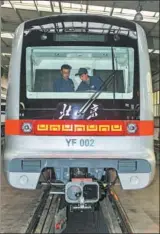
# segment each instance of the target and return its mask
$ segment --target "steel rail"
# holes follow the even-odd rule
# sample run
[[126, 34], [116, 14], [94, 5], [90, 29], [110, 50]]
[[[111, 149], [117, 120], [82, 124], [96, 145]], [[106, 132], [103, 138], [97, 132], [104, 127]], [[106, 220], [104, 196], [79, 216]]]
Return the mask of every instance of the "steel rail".
[[122, 205], [118, 196], [114, 190], [115, 189], [111, 189], [110, 191], [109, 189], [109, 194], [108, 194], [110, 202], [111, 202], [118, 216], [119, 223], [122, 231], [122, 233], [128, 233], [130, 234], [135, 233], [133, 226], [132, 226], [130, 221]]
[[[32, 216], [31, 217], [29, 223], [28, 221], [28, 226], [24, 233], [38, 234], [43, 233], [61, 233], [66, 226], [65, 227], [66, 220], [64, 216], [63, 211], [65, 212], [64, 208], [60, 210], [61, 202], [62, 198], [59, 194], [57, 195], [52, 195], [51, 191], [51, 186], [47, 186], [49, 187], [46, 189], [45, 189], [38, 202], [38, 204], [34, 211]], [[56, 225], [57, 223], [58, 225], [62, 218], [63, 219], [64, 223], [62, 227], [57, 230], [56, 229]]]
[[30, 220], [27, 228], [25, 232], [26, 233], [30, 233], [30, 234], [34, 233], [35, 230], [37, 226], [40, 219], [40, 217], [44, 209], [46, 203], [49, 196], [49, 188], [45, 189], [39, 201], [38, 200], [38, 204], [34, 211], [33, 215]]
[[[64, 195], [55, 195], [53, 196], [51, 192], [51, 187], [47, 187], [49, 188], [45, 189], [40, 199], [39, 198], [39, 203], [35, 210], [33, 215], [32, 216], [25, 233], [61, 233], [62, 229], [66, 228], [66, 222], [65, 217], [63, 213], [63, 210], [67, 208], [61, 208], [60, 209], [61, 198]], [[112, 233], [128, 233], [130, 234], [135, 233], [133, 228], [125, 211], [117, 195], [114, 190], [115, 189], [109, 189], [106, 194], [106, 198], [102, 201], [100, 203], [101, 210], [103, 214], [107, 228], [106, 232], [111, 234]], [[57, 223], [58, 225], [62, 218], [63, 221], [64, 219], [64, 222], [63, 227], [57, 230], [55, 228]], [[63, 207], [64, 207], [64, 200], [61, 205], [63, 204]], [[97, 227], [98, 229], [98, 224]]]

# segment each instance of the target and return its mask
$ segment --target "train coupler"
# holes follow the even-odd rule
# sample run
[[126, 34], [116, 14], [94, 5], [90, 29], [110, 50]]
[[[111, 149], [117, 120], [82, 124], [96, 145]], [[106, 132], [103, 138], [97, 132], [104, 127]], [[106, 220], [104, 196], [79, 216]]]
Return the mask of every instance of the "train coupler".
[[84, 210], [93, 209], [95, 202], [96, 204], [99, 200], [100, 194], [100, 188], [98, 183], [91, 180], [86, 181], [86, 180], [79, 179], [77, 180], [73, 180], [73, 181], [66, 184], [65, 189], [65, 198], [66, 202], [70, 205], [70, 211], [81, 210], [81, 211]]

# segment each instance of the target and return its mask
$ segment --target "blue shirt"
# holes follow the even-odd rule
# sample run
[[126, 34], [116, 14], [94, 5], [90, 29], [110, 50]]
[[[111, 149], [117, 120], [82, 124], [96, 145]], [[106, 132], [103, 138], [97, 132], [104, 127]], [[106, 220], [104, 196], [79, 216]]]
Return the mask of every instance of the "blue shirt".
[[79, 92], [83, 91], [92, 90], [97, 90], [95, 91], [99, 90], [99, 89], [101, 86], [103, 82], [99, 77], [94, 76], [90, 76], [89, 78], [89, 82], [86, 82], [82, 81], [78, 87], [76, 91], [81, 91]]
[[70, 78], [66, 79], [62, 78], [64, 77], [60, 77], [56, 79], [53, 84], [53, 88], [54, 92], [74, 92], [74, 84], [73, 82]]

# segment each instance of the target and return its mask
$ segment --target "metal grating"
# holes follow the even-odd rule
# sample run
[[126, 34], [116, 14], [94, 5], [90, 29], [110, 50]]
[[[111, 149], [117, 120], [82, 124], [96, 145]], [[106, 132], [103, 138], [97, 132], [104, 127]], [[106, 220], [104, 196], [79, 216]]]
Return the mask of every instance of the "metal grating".
[[32, 160], [22, 160], [21, 167], [22, 165], [22, 170], [25, 171], [37, 171], [38, 169], [38, 172], [41, 167], [41, 160], [34, 160], [30, 159]]
[[122, 160], [118, 161], [118, 171], [123, 172], [133, 172], [137, 170], [137, 161], [135, 160]]

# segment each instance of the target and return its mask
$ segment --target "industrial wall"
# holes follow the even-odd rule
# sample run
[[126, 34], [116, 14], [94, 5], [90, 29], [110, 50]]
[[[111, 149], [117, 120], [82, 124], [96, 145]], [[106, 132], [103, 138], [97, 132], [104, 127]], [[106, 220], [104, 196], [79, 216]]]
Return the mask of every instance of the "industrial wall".
[[154, 136], [154, 146], [155, 152], [157, 163], [158, 165], [160, 162], [160, 74], [159, 72], [153, 75], [153, 97], [154, 113], [154, 125], [155, 129]]
[[8, 82], [6, 77], [2, 76], [1, 79], [1, 98], [5, 96], [3, 95], [6, 95], [7, 91]]
[[154, 136], [155, 140], [159, 140], [160, 138], [160, 73], [155, 73], [157, 74], [153, 75], [153, 95], [154, 115], [155, 130], [155, 134]]

